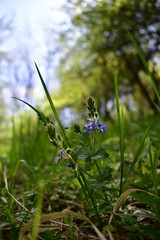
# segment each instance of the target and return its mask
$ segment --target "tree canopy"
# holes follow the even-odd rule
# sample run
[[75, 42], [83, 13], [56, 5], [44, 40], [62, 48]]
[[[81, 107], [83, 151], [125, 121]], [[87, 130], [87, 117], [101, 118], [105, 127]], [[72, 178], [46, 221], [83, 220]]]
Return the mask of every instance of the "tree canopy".
[[68, 0], [65, 9], [70, 17], [70, 24], [66, 23], [65, 30], [60, 31], [60, 45], [59, 49], [63, 53], [58, 70], [58, 76], [61, 82], [61, 87], [55, 96], [57, 100], [57, 107], [63, 107], [68, 106], [80, 109], [85, 102], [86, 96], [92, 95], [96, 98], [104, 114], [108, 114], [106, 106], [107, 102], [114, 99], [114, 93], [113, 72], [115, 68], [118, 70], [119, 87], [121, 99], [125, 101], [126, 105], [129, 110], [136, 109], [144, 113], [150, 109], [155, 113], [155, 103], [158, 101], [149, 79], [142, 63], [127, 33], [128, 29], [134, 37], [142, 49], [156, 82], [160, 87], [160, 72], [158, 68], [160, 55], [159, 53], [160, 47], [160, 4], [159, 0], [148, 1], [146, 0], [139, 1], [139, 0], [130, 1], [124, 0], [94, 0], [90, 1], [76, 0]]

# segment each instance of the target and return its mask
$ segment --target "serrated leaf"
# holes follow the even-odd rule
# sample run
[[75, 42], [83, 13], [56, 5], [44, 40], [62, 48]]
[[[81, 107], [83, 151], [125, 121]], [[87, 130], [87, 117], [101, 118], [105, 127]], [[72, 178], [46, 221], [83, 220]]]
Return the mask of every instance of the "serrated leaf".
[[89, 147], [84, 147], [79, 145], [78, 150], [77, 148], [78, 152], [77, 150], [78, 155], [78, 159], [79, 158], [83, 160], [90, 159], [92, 156], [93, 155], [91, 147], [87, 146]]
[[109, 168], [104, 168], [100, 169], [101, 176], [98, 172], [95, 174], [95, 179], [99, 182], [106, 182], [107, 180], [107, 182], [111, 179], [112, 175], [112, 170]]
[[109, 155], [105, 149], [103, 148], [99, 148], [94, 154], [91, 158], [91, 160], [94, 160], [105, 159], [109, 157]]

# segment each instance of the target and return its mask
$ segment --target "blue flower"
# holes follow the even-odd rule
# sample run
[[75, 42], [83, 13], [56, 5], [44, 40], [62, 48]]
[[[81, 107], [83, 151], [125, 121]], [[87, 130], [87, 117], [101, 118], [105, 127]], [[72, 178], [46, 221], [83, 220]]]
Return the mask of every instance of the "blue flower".
[[72, 165], [69, 161], [66, 165], [68, 167], [72, 167]]
[[60, 158], [61, 157], [57, 157], [55, 160], [55, 164], [57, 164], [59, 162]]
[[83, 132], [86, 133], [92, 133], [97, 127], [100, 132], [104, 132], [105, 133], [108, 128], [108, 126], [103, 124], [98, 120], [96, 120], [96, 124], [94, 121], [89, 121], [85, 126], [85, 128]]
[[102, 132], [107, 132], [105, 131], [109, 128], [108, 127], [107, 125], [103, 125], [99, 120], [97, 123], [97, 126], [101, 133]]
[[82, 227], [81, 230], [82, 233], [86, 233], [87, 232], [85, 227]]
[[89, 121], [85, 126], [86, 127], [83, 132], [86, 133], [91, 133], [95, 130], [96, 126], [96, 125], [93, 121]]
[[62, 156], [63, 154], [63, 153], [62, 149], [58, 151], [58, 156]]
[[55, 164], [57, 164], [60, 160], [62, 157], [64, 153], [63, 153], [62, 149], [58, 151], [58, 156], [55, 160]]

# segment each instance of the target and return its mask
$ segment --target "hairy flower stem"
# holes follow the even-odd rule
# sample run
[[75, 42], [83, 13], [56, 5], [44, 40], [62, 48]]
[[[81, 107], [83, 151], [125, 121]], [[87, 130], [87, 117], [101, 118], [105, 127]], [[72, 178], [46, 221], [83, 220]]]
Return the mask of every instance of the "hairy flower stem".
[[56, 143], [60, 148], [61, 150], [62, 148], [62, 150], [65, 155], [75, 166], [77, 168], [82, 171], [90, 177], [93, 177], [85, 171], [81, 166], [76, 163], [78, 162], [75, 162], [75, 161], [70, 154], [67, 153], [67, 152], [58, 141], [55, 141]]
[[[87, 174], [88, 175], [90, 176], [88, 177], [93, 177], [85, 171], [84, 170], [81, 166], [79, 166], [67, 152], [57, 140], [56, 143], [62, 150], [69, 160], [73, 161], [72, 162], [75, 166], [79, 173], [81, 177], [81, 178], [77, 176], [77, 173], [76, 176], [80, 184], [85, 197], [87, 202], [90, 206], [87, 194], [88, 191], [88, 193], [89, 197], [92, 203], [95, 210], [96, 215], [100, 222], [100, 217], [97, 210], [94, 200], [92, 196], [91, 191], [88, 185], [87, 180], [84, 175], [83, 172]], [[83, 180], [83, 182], [81, 181]], [[84, 184], [82, 183], [84, 182]], [[87, 191], [86, 193], [86, 189]], [[81, 179], [82, 177], [82, 180]]]
[[[87, 180], [84, 175], [83, 172], [90, 176], [91, 177], [93, 177], [89, 174], [80, 166], [74, 161], [70, 154], [67, 153], [67, 152], [57, 140], [56, 143], [62, 150], [69, 160], [74, 164], [80, 175], [84, 183], [84, 185], [82, 182], [80, 178], [76, 175], [77, 178], [82, 188], [82, 190], [87, 201], [89, 203], [87, 195], [87, 193], [88, 192], [89, 197], [92, 203], [95, 210], [95, 213], [99, 221], [100, 224], [101, 222], [101, 220], [98, 212], [97, 209], [95, 202], [93, 197], [89, 186], [88, 185]], [[87, 192], [85, 191], [87, 190]]]

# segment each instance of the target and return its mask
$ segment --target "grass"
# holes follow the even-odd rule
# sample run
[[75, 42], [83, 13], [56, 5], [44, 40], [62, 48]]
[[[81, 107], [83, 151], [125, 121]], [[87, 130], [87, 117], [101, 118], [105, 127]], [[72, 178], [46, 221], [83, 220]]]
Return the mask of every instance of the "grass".
[[[83, 191], [79, 182], [75, 177], [74, 171], [66, 167], [66, 161], [62, 161], [57, 165], [53, 164], [57, 154], [57, 149], [52, 146], [41, 122], [37, 121], [32, 117], [22, 116], [18, 124], [13, 120], [13, 129], [11, 149], [8, 155], [8, 160], [4, 162], [6, 166], [6, 177], [8, 180], [8, 187], [10, 194], [26, 208], [28, 212], [19, 205], [7, 192], [5, 188], [4, 181], [1, 181], [1, 222], [1, 236], [7, 236], [7, 239], [18, 239], [21, 235], [26, 224], [33, 222], [33, 224], [22, 236], [26, 239], [36, 239], [40, 238], [45, 239], [66, 239], [67, 235], [71, 239], [77, 239], [83, 236], [88, 240], [92, 234], [96, 240], [97, 238], [96, 232], [89, 223], [86, 217], [91, 221], [93, 225], [98, 227], [98, 231], [102, 232], [104, 236], [116, 239], [116, 235], [122, 236], [121, 228], [126, 235], [128, 240], [131, 236], [131, 231], [133, 240], [138, 227], [141, 231], [140, 236], [141, 239], [156, 239], [159, 235], [158, 225], [159, 223], [159, 181], [158, 164], [159, 152], [158, 117], [146, 120], [145, 125], [143, 119], [136, 123], [125, 122], [127, 129], [125, 136], [124, 163], [123, 188], [128, 190], [122, 193], [120, 198], [118, 197], [119, 193], [119, 171], [114, 172], [114, 166], [118, 166], [119, 152], [121, 145], [117, 146], [117, 139], [111, 136], [118, 136], [117, 127], [111, 126], [108, 130], [108, 135], [99, 135], [101, 143], [110, 151], [110, 156], [107, 161], [107, 168], [106, 167], [106, 161], [100, 160], [99, 164], [101, 171], [108, 168], [107, 176], [103, 175], [103, 180], [96, 175], [97, 169], [93, 167], [90, 173], [94, 175], [95, 179], [89, 179], [90, 188], [98, 203], [97, 207], [102, 223], [98, 223], [94, 210], [87, 202], [84, 195], [82, 195]], [[69, 209], [77, 214], [81, 213], [83, 216], [77, 221], [75, 217], [61, 223], [62, 216], [61, 211], [65, 209]], [[41, 211], [44, 217], [55, 212], [59, 213], [56, 219], [53, 215], [51, 219], [40, 222]], [[67, 135], [68, 139], [75, 137], [71, 127]], [[147, 143], [148, 128], [145, 134], [145, 128], [150, 125], [149, 139]], [[139, 196], [140, 192], [137, 188], [145, 191], [144, 196]], [[144, 218], [144, 225], [137, 219]], [[131, 211], [127, 208], [131, 205], [135, 206]], [[133, 214], [135, 208], [139, 210], [138, 214]], [[137, 205], [137, 200], [141, 202], [141, 206]], [[119, 207], [123, 207], [123, 211], [119, 212]], [[107, 232], [107, 224], [109, 223], [109, 232]], [[152, 193], [153, 197], [147, 197]], [[137, 191], [137, 195], [132, 194]], [[30, 235], [26, 235], [28, 230]], [[134, 239], [139, 239], [136, 235]], [[145, 167], [146, 171], [142, 172]], [[139, 130], [137, 136], [137, 128]], [[113, 150], [116, 153], [112, 154]], [[104, 189], [101, 192], [100, 188]], [[108, 141], [106, 143], [106, 136]], [[105, 189], [106, 197], [104, 194]], [[40, 187], [42, 181], [42, 187]]]
[[[44, 215], [54, 212], [59, 212], [68, 208], [74, 212], [81, 213], [85, 216], [88, 216], [95, 226], [99, 226], [99, 230], [107, 237], [107, 223], [118, 198], [119, 186], [117, 179], [119, 179], [119, 172], [111, 168], [118, 163], [117, 161], [120, 147], [117, 148], [117, 142], [116, 138], [109, 142], [109, 138], [117, 134], [117, 128], [113, 126], [108, 131], [108, 141], [110, 145], [105, 144], [106, 136], [100, 136], [101, 143], [105, 145], [111, 151], [111, 155], [107, 163], [112, 172], [111, 176], [107, 175], [108, 179], [104, 178], [105, 186], [101, 180], [97, 180], [96, 171], [96, 167], [91, 170], [97, 181], [92, 180], [89, 182], [92, 190], [97, 194], [97, 199], [99, 203], [98, 210], [102, 219], [102, 225], [100, 226], [95, 217], [93, 208], [88, 209], [87, 203], [84, 196], [82, 198], [82, 189], [73, 172], [66, 168], [66, 162], [61, 161], [59, 165], [55, 165], [54, 161], [58, 152], [50, 143], [47, 135], [44, 131], [42, 124], [34, 119], [32, 123], [27, 125], [28, 121], [27, 117], [22, 117], [21, 122], [17, 124], [14, 121], [13, 128], [13, 136], [11, 148], [8, 159], [5, 163], [7, 171], [8, 187], [12, 195], [29, 210], [29, 213], [21, 208], [7, 193], [3, 181], [1, 181], [1, 210], [1, 235], [9, 237], [5, 239], [17, 239], [23, 227], [31, 221], [36, 222], [35, 220], [37, 205]], [[148, 119], [145, 124], [150, 126], [150, 142], [146, 140], [144, 146], [141, 150], [139, 161], [134, 166], [129, 178], [125, 180], [134, 160], [136, 152], [148, 132], [144, 135], [146, 127], [142, 125], [143, 119], [138, 123], [134, 123], [135, 128], [133, 128], [133, 123], [127, 123], [127, 131], [125, 133], [124, 170], [123, 185], [125, 182], [125, 188], [131, 189], [136, 186], [148, 192], [159, 194], [159, 173], [157, 172], [159, 153], [158, 151], [159, 137], [157, 129], [159, 129], [158, 120], [157, 116], [155, 121]], [[150, 198], [146, 205], [140, 198], [142, 203], [141, 207], [135, 205], [135, 208], [139, 209], [139, 213], [134, 214], [127, 209], [130, 204], [136, 204], [139, 195], [134, 196], [127, 193], [125, 197], [129, 200], [123, 199], [123, 193], [120, 206], [123, 206], [124, 210], [120, 213], [117, 207], [114, 213], [114, 223], [111, 221], [110, 227], [112, 236], [116, 239], [115, 231], [121, 236], [121, 228], [124, 227], [123, 231], [129, 239], [131, 232], [135, 233], [137, 224], [141, 231], [141, 239], [155, 239], [159, 236], [158, 227], [158, 204], [155, 199], [154, 206], [151, 202]], [[78, 239], [78, 235], [84, 235], [84, 239], [89, 239], [90, 233], [96, 239], [96, 233], [87, 223], [85, 219], [76, 221], [74, 218], [70, 221], [65, 223], [60, 220], [50, 220], [38, 225], [41, 230], [37, 235], [43, 239], [54, 239], [53, 236], [58, 239], [65, 239], [67, 235], [71, 235], [73, 239]], [[45, 182], [43, 193], [43, 201], [38, 205], [39, 199], [42, 194], [39, 194], [39, 184], [41, 180]], [[104, 194], [100, 191], [99, 186], [106, 190], [107, 198], [106, 202]], [[143, 216], [145, 220], [144, 226], [138, 219]], [[74, 136], [70, 129], [67, 135], [69, 138]], [[103, 168], [107, 165], [101, 160], [100, 167]], [[149, 233], [143, 228], [148, 224]], [[32, 227], [30, 232], [36, 240]], [[137, 137], [137, 128], [142, 129], [138, 133]], [[144, 214], [144, 210], [151, 212]], [[80, 230], [84, 228], [85, 234]], [[112, 156], [112, 150], [116, 152]], [[129, 164], [126, 160], [126, 156], [129, 161]], [[147, 185], [144, 179], [148, 180]], [[146, 172], [142, 172], [145, 167]], [[94, 188], [97, 184], [98, 189]], [[77, 227], [76, 231], [73, 226]], [[12, 162], [8, 160], [12, 158]], [[134, 239], [138, 239], [136, 235]], [[154, 229], [154, 234], [151, 233]]]

